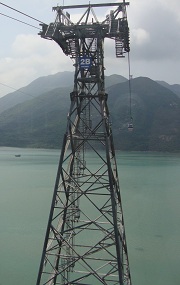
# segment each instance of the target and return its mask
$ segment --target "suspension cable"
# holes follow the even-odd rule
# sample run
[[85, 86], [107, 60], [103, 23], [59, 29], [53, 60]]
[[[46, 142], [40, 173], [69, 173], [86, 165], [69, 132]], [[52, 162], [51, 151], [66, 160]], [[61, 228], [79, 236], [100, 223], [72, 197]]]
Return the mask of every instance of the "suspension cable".
[[8, 8], [21, 14], [34, 20], [40, 23], [45, 23], [31, 16], [16, 9], [1, 2], [0, 3], [0, 4]]
[[129, 77], [129, 81], [128, 79], [129, 85], [129, 113], [131, 121], [132, 121], [132, 97], [131, 82], [131, 76], [130, 61], [130, 55], [128, 51], [128, 63]]
[[130, 56], [128, 51], [128, 60], [129, 76], [129, 81], [128, 79], [129, 85], [129, 110], [130, 114], [129, 112], [130, 117], [130, 121], [128, 125], [128, 129], [129, 131], [133, 131], [133, 124], [132, 109], [132, 98], [131, 83], [131, 79], [132, 79], [130, 67]]
[[[33, 96], [32, 94], [29, 94], [25, 92], [21, 91], [22, 87], [19, 89], [17, 89], [13, 87], [6, 84], [0, 82], [0, 85], [7, 87], [17, 92], [25, 95], [39, 100], [41, 101], [45, 100], [43, 98], [43, 100], [38, 98], [37, 96]], [[8, 94], [5, 95], [1, 97], [0, 98], [0, 99], [7, 95]]]
[[4, 16], [19, 22], [32, 27], [40, 30], [40, 28], [33, 25], [27, 23], [18, 19], [12, 17], [2, 13], [0, 13], [0, 15]]

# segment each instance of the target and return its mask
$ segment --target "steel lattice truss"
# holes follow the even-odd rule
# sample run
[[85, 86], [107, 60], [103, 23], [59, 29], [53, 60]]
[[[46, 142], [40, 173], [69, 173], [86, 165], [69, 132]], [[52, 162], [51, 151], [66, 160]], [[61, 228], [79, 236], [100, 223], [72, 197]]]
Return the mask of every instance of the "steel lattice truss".
[[[52, 39], [58, 43], [66, 54], [71, 56], [75, 63], [74, 91], [70, 94], [71, 103], [67, 121], [67, 127], [63, 142], [49, 218], [38, 278], [37, 285], [43, 284], [54, 285], [52, 284], [71, 285], [77, 284], [86, 285], [98, 285], [102, 284], [113, 285], [119, 284], [124, 285], [131, 285], [131, 281], [122, 208], [113, 140], [108, 108], [104, 84], [104, 50], [103, 45], [105, 37], [115, 38], [115, 42], [121, 43], [116, 49], [117, 57], [123, 56], [124, 52], [129, 51], [128, 28], [125, 8], [128, 3], [114, 3], [118, 8], [109, 15], [104, 22], [99, 23], [93, 9], [101, 5], [112, 6], [108, 4], [80, 5], [87, 9], [77, 24], [73, 24], [68, 13], [63, 12], [70, 7], [56, 7], [57, 15], [55, 23], [48, 26], [43, 25], [41, 35], [45, 38]], [[90, 16], [93, 16], [93, 21], [89, 22]]]

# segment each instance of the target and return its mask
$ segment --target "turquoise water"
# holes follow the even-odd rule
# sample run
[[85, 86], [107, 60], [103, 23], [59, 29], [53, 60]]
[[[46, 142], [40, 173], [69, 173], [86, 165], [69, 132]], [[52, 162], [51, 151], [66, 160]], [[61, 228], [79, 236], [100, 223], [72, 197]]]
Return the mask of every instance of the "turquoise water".
[[[143, 153], [117, 152], [117, 157], [119, 176], [124, 214], [131, 272], [133, 285], [180, 285], [179, 271], [180, 257], [180, 206], [180, 154]], [[12, 148], [0, 148], [0, 262], [0, 285], [10, 285], [14, 284], [23, 285], [35, 285], [41, 254], [54, 185], [59, 157], [59, 151], [53, 150], [20, 149]], [[20, 153], [22, 157], [14, 157]]]

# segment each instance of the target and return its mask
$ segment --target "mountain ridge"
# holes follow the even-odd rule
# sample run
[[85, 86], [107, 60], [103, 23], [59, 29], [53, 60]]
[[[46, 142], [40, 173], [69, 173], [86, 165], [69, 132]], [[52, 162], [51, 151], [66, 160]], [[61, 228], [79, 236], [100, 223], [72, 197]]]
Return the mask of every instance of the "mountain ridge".
[[[63, 72], [59, 72], [55, 74], [51, 75], [43, 76], [36, 79], [30, 83], [28, 85], [17, 90], [9, 93], [0, 99], [0, 113], [20, 103], [24, 102], [33, 98], [35, 98], [40, 95], [47, 92], [60, 87], [65, 87], [72, 86], [73, 89], [73, 87], [74, 73], [69, 71], [65, 71]], [[120, 75], [114, 74], [115, 75], [106, 76], [106, 86], [112, 85], [117, 82], [123, 82], [127, 80], [126, 78]], [[69, 82], [73, 82], [70, 85]]]
[[[108, 76], [106, 92], [108, 93], [108, 103], [114, 136], [115, 148], [120, 150], [151, 151], [167, 151], [180, 152], [180, 132], [179, 128], [180, 118], [180, 98], [172, 91], [161, 84], [146, 77], [139, 77], [131, 80], [132, 94], [131, 93], [133, 124], [134, 122], [134, 130], [131, 134], [127, 128], [130, 117], [130, 108], [129, 104], [130, 98], [129, 87], [129, 83], [127, 79], [117, 75]], [[72, 86], [66, 87], [59, 87], [43, 93], [35, 98], [32, 98], [3, 111], [0, 115], [0, 130], [1, 134], [0, 141], [0, 146], [36, 147], [47, 148], [59, 148], [66, 128], [66, 119], [69, 108], [70, 102], [69, 94], [72, 90]]]
[[156, 81], [156, 82], [165, 87], [173, 92], [179, 97], [180, 97], [180, 84], [168, 84], [167, 82], [163, 81]]

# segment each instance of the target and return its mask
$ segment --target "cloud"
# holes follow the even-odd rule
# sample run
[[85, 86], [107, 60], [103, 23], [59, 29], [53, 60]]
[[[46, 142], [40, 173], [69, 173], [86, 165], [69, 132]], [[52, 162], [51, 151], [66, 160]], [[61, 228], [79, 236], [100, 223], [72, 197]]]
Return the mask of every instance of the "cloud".
[[[170, 83], [180, 83], [179, 75], [180, 57], [179, 49], [180, 47], [180, 32], [179, 34], [180, 26], [180, 1], [173, 0], [171, 3], [163, 0], [153, 0], [149, 1], [139, 0], [130, 1], [130, 5], [127, 9], [128, 20], [130, 29], [130, 44], [131, 72], [135, 77], [140, 76], [147, 76], [155, 80], [164, 80]], [[113, 41], [109, 43], [106, 39], [105, 44], [105, 60], [107, 71], [110, 70], [115, 73], [118, 73], [126, 76], [127, 64], [127, 59], [114, 60], [115, 49]]]
[[[30, 34], [26, 35], [22, 34], [16, 37], [12, 45], [11, 56], [4, 58], [0, 58], [0, 73], [1, 83], [11, 86], [17, 89], [28, 84], [39, 76], [43, 76], [66, 70], [72, 70], [72, 64], [70, 59], [64, 55], [59, 46], [52, 41], [45, 40], [35, 35]], [[4, 88], [0, 94], [1, 96], [11, 91]]]
[[140, 46], [146, 44], [150, 42], [150, 37], [149, 33], [145, 30], [141, 28], [137, 28], [139, 29], [133, 29], [132, 32], [132, 41], [133, 41], [135, 45]]
[[[17, 56], [21, 56], [23, 57], [28, 55], [28, 56], [35, 52], [36, 54], [42, 47], [42, 45], [40, 37], [36, 36], [38, 35], [34, 35], [28, 34], [30, 35], [21, 34], [19, 35], [18, 35], [12, 45], [12, 49], [13, 53]], [[45, 45], [45, 49], [47, 46], [48, 45]], [[44, 51], [44, 48], [43, 49]]]
[[153, 0], [149, 1], [139, 0], [130, 1], [130, 5], [127, 10], [130, 30], [130, 44], [131, 52], [130, 52], [132, 72], [135, 76], [147, 76], [155, 80], [159, 79], [167, 81], [169, 83], [180, 83], [179, 75], [180, 57], [179, 49], [180, 45], [180, 0], [173, 0], [170, 2], [162, 0]]
[[[134, 58], [138, 59], [142, 58], [146, 60], [163, 60], [167, 58], [171, 58], [173, 60], [180, 60], [179, 50], [180, 42], [180, 34], [176, 32], [180, 29], [179, 15], [180, 6], [180, 2], [173, 0], [172, 2], [164, 3], [167, 1], [157, 0], [146, 1], [138, 0], [134, 0], [132, 7], [129, 11], [129, 20], [131, 32], [131, 41], [132, 51]], [[179, 9], [175, 9], [177, 6]], [[139, 44], [139, 39], [141, 44]]]

